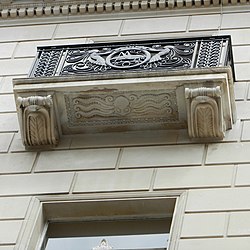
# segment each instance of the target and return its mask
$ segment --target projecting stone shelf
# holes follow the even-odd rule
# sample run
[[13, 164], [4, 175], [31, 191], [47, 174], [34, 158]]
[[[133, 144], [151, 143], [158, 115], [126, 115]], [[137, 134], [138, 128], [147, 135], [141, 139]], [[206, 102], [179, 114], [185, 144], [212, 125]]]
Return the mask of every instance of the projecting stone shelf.
[[56, 145], [61, 136], [73, 134], [88, 134], [110, 132], [138, 131], [147, 130], [180, 129], [187, 128], [191, 138], [207, 138], [222, 139], [226, 130], [230, 129], [235, 120], [235, 107], [233, 85], [233, 68], [230, 38], [226, 36], [218, 37], [191, 39], [152, 41], [106, 44], [90, 44], [74, 46], [43, 47], [38, 49], [38, 54], [30, 75], [27, 79], [14, 79], [14, 89], [23, 141], [26, 146], [33, 147], [45, 145]]

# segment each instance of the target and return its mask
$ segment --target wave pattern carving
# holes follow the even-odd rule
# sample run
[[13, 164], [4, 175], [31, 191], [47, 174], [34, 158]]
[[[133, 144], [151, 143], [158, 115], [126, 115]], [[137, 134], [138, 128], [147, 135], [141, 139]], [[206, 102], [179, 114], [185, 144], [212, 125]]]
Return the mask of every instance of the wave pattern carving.
[[65, 96], [65, 99], [67, 107], [70, 126], [77, 126], [81, 125], [85, 126], [100, 125], [111, 125], [118, 124], [122, 125], [142, 123], [169, 122], [178, 120], [178, 110], [177, 108], [175, 91], [158, 90], [154, 91], [148, 91], [115, 92], [111, 94], [83, 94], [75, 95], [73, 94]]

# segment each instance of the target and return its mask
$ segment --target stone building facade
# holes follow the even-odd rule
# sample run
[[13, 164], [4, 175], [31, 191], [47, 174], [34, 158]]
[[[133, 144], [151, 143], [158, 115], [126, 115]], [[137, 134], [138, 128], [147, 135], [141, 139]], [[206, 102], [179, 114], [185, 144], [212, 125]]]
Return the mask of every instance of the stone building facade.
[[[150, 206], [155, 199], [163, 204], [175, 204], [171, 211], [172, 223], [169, 250], [236, 250], [250, 250], [250, 94], [249, 90], [250, 72], [250, 9], [248, 0], [243, 1], [213, 1], [188, 0], [111, 2], [55, 1], [1, 1], [0, 40], [0, 233], [0, 250], [27, 250], [40, 249], [49, 221], [64, 219], [84, 220], [86, 204], [90, 204], [92, 210], [97, 212], [96, 202], [102, 202], [109, 212], [116, 207], [115, 213], [122, 211], [119, 201], [127, 204], [142, 199]], [[48, 46], [80, 44], [111, 43], [118, 41], [176, 39], [190, 37], [231, 35], [234, 61], [235, 81], [234, 87], [237, 115], [237, 119], [231, 130], [226, 131], [224, 139], [207, 140], [203, 139], [195, 140], [189, 138], [187, 129], [140, 131], [127, 133], [71, 135], [62, 137], [57, 147], [39, 149], [25, 148], [22, 142], [13, 87], [13, 79], [27, 78], [36, 56], [37, 46]], [[131, 214], [141, 212], [128, 210]], [[154, 213], [154, 208], [150, 208], [150, 213]]]

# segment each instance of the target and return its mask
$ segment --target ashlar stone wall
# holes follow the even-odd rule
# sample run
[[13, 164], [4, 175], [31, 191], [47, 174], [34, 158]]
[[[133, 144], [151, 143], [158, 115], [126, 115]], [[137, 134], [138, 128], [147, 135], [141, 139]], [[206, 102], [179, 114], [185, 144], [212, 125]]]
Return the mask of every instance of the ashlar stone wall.
[[[33, 196], [54, 195], [60, 196], [89, 195], [103, 192], [107, 193], [148, 192], [182, 190], [188, 192], [177, 246], [177, 250], [250, 250], [250, 93], [249, 89], [250, 75], [250, 7], [247, 5], [204, 9], [162, 11], [136, 14], [111, 15], [87, 16], [9, 20], [0, 20], [0, 170], [0, 250], [26, 249], [20, 244], [26, 224]], [[221, 35], [229, 33], [232, 37], [236, 77], [235, 89], [237, 108], [237, 122], [232, 130], [228, 131], [224, 140], [217, 143], [199, 143], [188, 140], [187, 131], [155, 132], [142, 136], [139, 144], [131, 142], [131, 138], [124, 137], [127, 147], [115, 146], [121, 143], [110, 138], [108, 142], [96, 140], [95, 136], [76, 137], [64, 138], [58, 147], [49, 151], [28, 151], [22, 146], [13, 94], [12, 79], [27, 76], [36, 53], [36, 46], [85, 43], [103, 41], [113, 41], [137, 39], [150, 39], [207, 35]], [[105, 148], [105, 143], [113, 146]]]

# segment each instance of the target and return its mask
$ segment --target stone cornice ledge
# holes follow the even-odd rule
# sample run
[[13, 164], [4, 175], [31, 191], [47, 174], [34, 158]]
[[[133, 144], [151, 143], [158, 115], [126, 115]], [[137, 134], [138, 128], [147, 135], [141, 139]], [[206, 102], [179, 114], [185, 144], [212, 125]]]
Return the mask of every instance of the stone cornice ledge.
[[52, 0], [46, 0], [38, 2], [30, 0], [24, 1], [26, 0], [17, 1], [19, 0], [0, 0], [0, 18], [7, 19], [30, 17], [62, 16], [69, 15], [98, 14], [104, 13], [133, 12], [156, 10], [188, 8], [213, 7], [221, 5], [226, 6], [244, 4], [248, 4], [250, 0], [187, 0], [140, 0], [122, 1], [118, 0], [112, 1], [108, 0], [92, 1], [80, 1], [76, 0], [70, 1], [66, 1], [62, 0], [58, 1]]

